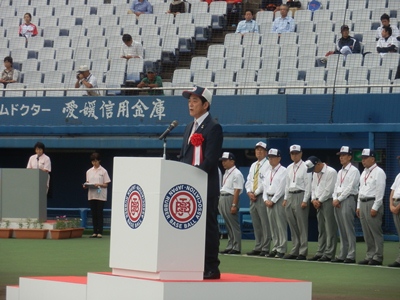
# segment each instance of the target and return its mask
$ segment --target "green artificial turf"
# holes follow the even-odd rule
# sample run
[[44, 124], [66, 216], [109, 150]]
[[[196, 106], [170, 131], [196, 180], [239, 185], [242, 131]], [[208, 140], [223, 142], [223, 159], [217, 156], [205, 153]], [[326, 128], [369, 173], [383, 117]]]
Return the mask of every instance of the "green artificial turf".
[[[379, 267], [300, 261], [293, 261], [256, 257], [220, 255], [222, 272], [249, 274], [255, 275], [305, 280], [312, 281], [313, 299], [344, 299], [348, 300], [363, 299], [399, 299], [398, 283], [400, 278], [400, 269]], [[109, 255], [110, 241], [109, 236], [105, 236], [101, 239], [89, 239], [87, 235], [80, 239], [56, 240], [40, 240], [0, 239], [0, 300], [4, 299], [5, 286], [18, 284], [18, 278], [24, 276], [85, 275], [89, 272], [110, 271], [109, 264]], [[385, 242], [385, 265], [394, 261], [398, 253], [398, 242]], [[365, 243], [359, 242], [357, 246], [357, 260], [363, 259], [365, 254]], [[242, 244], [242, 253], [250, 251], [254, 245], [254, 241], [244, 240]], [[309, 256], [314, 255], [317, 244], [312, 242], [309, 246]], [[221, 240], [221, 250], [226, 246], [226, 240]]]

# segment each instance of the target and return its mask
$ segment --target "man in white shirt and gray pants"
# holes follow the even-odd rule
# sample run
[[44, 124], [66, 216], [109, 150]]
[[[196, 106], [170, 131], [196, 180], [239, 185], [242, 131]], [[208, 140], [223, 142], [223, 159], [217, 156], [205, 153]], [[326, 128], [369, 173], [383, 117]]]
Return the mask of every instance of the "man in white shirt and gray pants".
[[247, 253], [247, 255], [256, 256], [265, 256], [269, 255], [271, 236], [271, 232], [269, 224], [267, 211], [263, 199], [263, 182], [265, 174], [270, 165], [267, 156], [267, 144], [261, 141], [255, 145], [255, 155], [258, 160], [251, 165], [245, 186], [250, 202], [250, 213], [254, 230], [255, 241], [255, 245], [253, 250]]
[[382, 220], [384, 211], [383, 200], [386, 183], [386, 173], [376, 164], [375, 157], [375, 151], [368, 149], [363, 149], [362, 154], [362, 163], [365, 168], [361, 175], [356, 214], [360, 219], [365, 241], [367, 246], [367, 252], [364, 260], [358, 262], [358, 264], [367, 265], [382, 265], [383, 257], [383, 240]]
[[356, 239], [354, 223], [356, 207], [356, 198], [358, 191], [360, 176], [359, 170], [351, 164], [352, 156], [352, 149], [347, 146], [342, 146], [337, 154], [339, 157], [342, 168], [338, 172], [335, 188], [332, 196], [333, 198], [334, 213], [338, 225], [340, 237], [340, 251], [338, 256], [331, 261], [334, 263], [355, 263], [356, 243]]
[[311, 202], [317, 211], [318, 229], [318, 249], [314, 257], [310, 258], [309, 261], [330, 262], [336, 253], [337, 239], [337, 224], [334, 215], [334, 208], [332, 204], [332, 194], [334, 190], [337, 174], [335, 170], [324, 163], [318, 158], [314, 156], [310, 156], [305, 163], [308, 169], [308, 173], [313, 172]]

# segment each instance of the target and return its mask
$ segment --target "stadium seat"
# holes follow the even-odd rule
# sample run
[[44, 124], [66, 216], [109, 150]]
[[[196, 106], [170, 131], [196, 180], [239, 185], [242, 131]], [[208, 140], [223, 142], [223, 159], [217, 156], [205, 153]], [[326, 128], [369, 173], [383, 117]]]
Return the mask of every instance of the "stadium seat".
[[191, 59], [190, 68], [192, 76], [194, 72], [198, 70], [208, 69], [207, 68], [207, 62], [208, 62], [206, 57], [200, 56], [196, 56]]
[[28, 57], [28, 49], [22, 48], [20, 49], [11, 49], [11, 56], [13, 57], [13, 61], [16, 62], [21, 62], [27, 59]]
[[235, 47], [231, 47], [225, 48], [225, 56], [226, 58], [233, 57], [242, 57], [243, 55], [243, 47], [240, 45], [239, 45]]
[[91, 49], [91, 55], [90, 57], [92, 60], [97, 59], [102, 59], [104, 60], [108, 58], [108, 49], [104, 47], [96, 47]]
[[[356, 7], [358, 8], [354, 8], [351, 14], [351, 19], [353, 23], [356, 22], [363, 20], [370, 20], [371, 15], [371, 11], [367, 9], [360, 9], [360, 7]], [[349, 4], [350, 7], [350, 3], [354, 3], [354, 1], [350, 1]]]
[[295, 43], [294, 45], [289, 44], [285, 44], [287, 45], [282, 45], [280, 48], [280, 57], [285, 56], [297, 56], [298, 54], [298, 47]]
[[269, 82], [264, 82], [260, 84], [259, 85], [258, 95], [274, 95], [278, 94], [278, 88], [262, 88], [265, 87], [269, 87], [276, 86], [280, 83], [273, 81]]
[[279, 69], [285, 69], [289, 68], [296, 69], [297, 67], [297, 57], [293, 56], [281, 56], [280, 58]]
[[16, 36], [14, 37], [9, 39], [8, 49], [9, 48], [11, 50], [15, 49], [19, 49], [26, 48], [26, 39], [24, 37], [20, 37]]
[[103, 36], [91, 36], [89, 40], [89, 46], [91, 49], [98, 48], [106, 48], [107, 38]]
[[[62, 73], [58, 71], [47, 71], [49, 72], [43, 73], [44, 75], [43, 83], [46, 84], [54, 84], [63, 83], [63, 73]], [[24, 83], [28, 83], [25, 80], [24, 78]]]
[[[238, 57], [232, 56], [225, 59], [225, 69], [230, 70], [232, 70], [236, 72], [241, 69], [242, 69], [243, 63], [243, 59], [242, 57]], [[212, 59], [209, 59], [209, 63], [210, 65], [210, 60]], [[223, 61], [224, 60], [221, 60], [221, 64]], [[213, 59], [218, 59], [216, 58], [215, 58]], [[210, 69], [210, 66], [209, 67]]]
[[297, 10], [294, 18], [296, 23], [306, 21], [304, 22], [309, 22], [311, 21], [312, 13], [310, 10]]
[[[10, 83], [12, 84], [7, 84], [4, 94], [5, 97], [23, 97], [24, 95], [24, 91], [25, 85], [22, 83]], [[11, 91], [8, 89], [22, 89], [18, 91]], [[2, 94], [2, 91], [1, 92]]]
[[179, 26], [188, 24], [192, 24], [193, 22], [193, 15], [189, 13], [184, 13], [182, 14], [177, 14], [175, 18], [175, 25], [179, 27]]
[[46, 84], [45, 82], [44, 87], [44, 88], [49, 89], [59, 89], [57, 90], [46, 90], [45, 92], [45, 96], [48, 97], [64, 97], [65, 95], [65, 90], [63, 90], [65, 87], [64, 83], [50, 83]]
[[[327, 91], [326, 89], [327, 94], [333, 94], [334, 90], [336, 94], [346, 94], [347, 92], [347, 87], [336, 87], [339, 86], [345, 86], [347, 85], [347, 81], [345, 80], [337, 80], [335, 83], [335, 87], [327, 87]], [[333, 85], [333, 82], [330, 83], [328, 82], [327, 81], [327, 85]]]
[[306, 70], [306, 81], [309, 83], [311, 83], [315, 81], [325, 81], [326, 71], [326, 69], [321, 67], [313, 67], [315, 68], [310, 68]]
[[[326, 32], [324, 33], [319, 33], [317, 39], [318, 43], [318, 47], [323, 44], [327, 44], [328, 43], [331, 45], [335, 43], [336, 41], [336, 34], [333, 32]], [[335, 48], [330, 48], [333, 49]]]
[[[105, 35], [107, 38], [111, 36], [118, 35], [116, 36], [121, 36], [122, 30], [120, 25], [112, 25], [114, 26], [109, 26], [105, 27], [104, 37]], [[136, 26], [136, 27], [140, 28], [137, 26]], [[133, 32], [132, 34], [134, 34]]]
[[[350, 94], [366, 94], [368, 93], [368, 80], [366, 79], [350, 79], [350, 75], [349, 77], [348, 84], [349, 86], [347, 90], [347, 93]], [[351, 85], [367, 85], [366, 87], [360, 87], [354, 86], [356, 87], [351, 87]]]
[[39, 36], [32, 38], [27, 40], [27, 48], [30, 50], [38, 50], [43, 48], [44, 47], [44, 43], [45, 41], [43, 37]]
[[114, 13], [114, 7], [113, 3], [104, 3], [104, 0], [102, 4], [97, 6], [97, 15], [101, 17], [111, 15], [115, 14]]
[[347, 83], [347, 72], [348, 70], [344, 68], [339, 68], [337, 69], [326, 69], [327, 72], [326, 77], [327, 75], [326, 80], [327, 84], [332, 84], [335, 82], [341, 82], [346, 81]]
[[298, 33], [298, 39], [297, 43], [300, 45], [306, 45], [306, 46], [310, 45], [315, 44], [317, 39], [317, 35], [315, 33], [311, 32], [300, 32], [302, 33]]
[[39, 71], [41, 71], [43, 73], [54, 71], [56, 70], [56, 67], [57, 61], [53, 59], [44, 59], [46, 60], [41, 60], [39, 64]]
[[[381, 86], [385, 84], [390, 85], [391, 81], [389, 79], [385, 79], [379, 78], [373, 77], [375, 78], [370, 78], [369, 83], [370, 87], [369, 89], [369, 93], [376, 94], [381, 94], [390, 93], [390, 87], [387, 87]], [[371, 85], [375, 85], [376, 86], [371, 86]]]
[[23, 72], [23, 83], [26, 84], [33, 84], [31, 85], [42, 83], [42, 73], [35, 70], [36, 71], [31, 71]]
[[142, 27], [141, 28], [141, 35], [144, 36], [159, 35], [160, 30], [159, 26], [155, 25], [146, 25]]
[[105, 75], [108, 70], [108, 66], [109, 64], [108, 60], [102, 59], [92, 59], [91, 70], [92, 73], [101, 78]]
[[57, 71], [64, 73], [67, 72], [74, 70], [74, 61], [71, 59], [60, 59], [62, 60], [58, 60], [57, 65]]
[[162, 53], [162, 47], [160, 46], [158, 47], [152, 47], [144, 49], [144, 57], [145, 61], [149, 61], [156, 62], [161, 61]]
[[291, 81], [297, 81], [298, 79], [298, 73], [297, 69], [289, 68], [282, 68], [278, 70], [278, 81], [283, 83]]
[[[243, 36], [243, 38], [242, 43], [243, 47], [254, 46], [258, 46], [260, 43], [261, 38], [260, 34], [256, 33], [248, 33]], [[239, 33], [238, 35], [240, 35]]]
[[[125, 80], [125, 73], [118, 71], [120, 72], [112, 72], [110, 71], [106, 74], [104, 83], [105, 83], [107, 88], [119, 88], [124, 84]], [[117, 95], [121, 94], [121, 91], [119, 90], [107, 90], [107, 95]]]
[[38, 50], [38, 60], [41, 61], [47, 59], [54, 59], [55, 57], [55, 50], [54, 48], [50, 48], [46, 47], [48, 48], [43, 48]]
[[265, 23], [269, 23], [269, 24], [273, 22], [274, 16], [273, 12], [271, 11], [258, 11], [256, 15], [256, 20], [258, 24], [259, 25]]
[[221, 87], [229, 87], [236, 86], [231, 82], [222, 82], [218, 84], [216, 84], [216, 87], [220, 87], [215, 89], [216, 91], [216, 95], [235, 95], [236, 93], [236, 89], [234, 88], [226, 88], [222, 89]]
[[245, 57], [243, 61], [243, 69], [256, 70], [256, 71], [260, 69], [261, 68], [261, 64], [262, 60], [261, 61], [260, 57]]
[[173, 74], [172, 81], [173, 84], [179, 84], [191, 82], [191, 71], [188, 69], [176, 69]]
[[87, 47], [78, 47], [74, 50], [74, 54], [73, 57], [75, 60], [82, 59], [90, 59], [90, 53], [91, 49]]
[[271, 44], [273, 45], [263, 45], [262, 57], [270, 56], [279, 57], [280, 55], [280, 46], [276, 44]]
[[141, 78], [141, 73], [143, 73], [144, 65], [144, 60], [141, 58], [132, 58], [134, 59], [130, 59], [127, 64], [127, 73], [126, 80], [128, 81], [132, 81], [139, 82]]
[[239, 84], [256, 85], [256, 81], [255, 83], [256, 77], [256, 72], [255, 70], [243, 69], [239, 69], [236, 74], [236, 78], [235, 81], [238, 85]]
[[19, 62], [21, 63], [20, 70], [20, 71], [25, 73], [26, 72], [38, 71], [38, 60], [36, 59], [26, 59], [26, 60]]
[[38, 23], [41, 28], [45, 28], [51, 26], [57, 26], [58, 24], [58, 17], [49, 15], [51, 16], [44, 16], [40, 17], [40, 18]]
[[220, 58], [224, 57], [225, 52], [225, 48], [224, 45], [220, 45], [216, 44], [215, 45], [211, 45], [208, 47], [207, 56], [208, 59], [216, 57]]
[[[295, 80], [293, 81], [288, 81], [284, 83], [285, 84], [281, 86], [285, 88], [285, 94], [293, 95], [298, 94], [304, 94], [305, 88], [305, 82], [301, 80]], [[280, 83], [281, 85], [281, 82]]]
[[158, 14], [157, 17], [156, 21], [156, 25], [161, 26], [169, 25], [173, 25], [174, 21], [174, 17], [173, 14]]
[[215, 83], [218, 84], [226, 82], [233, 82], [235, 73], [235, 71], [230, 69], [220, 69], [215, 71], [214, 80]]
[[[90, 15], [90, 10], [91, 10], [89, 6], [83, 5], [73, 5], [72, 14], [74, 17], [83, 18]], [[96, 17], [98, 17], [97, 15]]]
[[261, 45], [255, 45], [253, 46], [244, 46], [244, 50], [243, 57], [246, 58], [253, 57], [260, 58], [263, 49]]
[[297, 44], [297, 34], [294, 32], [289, 32], [287, 33], [282, 33], [279, 38], [279, 43], [281, 46], [282, 48], [282, 45], [290, 45]]
[[324, 86], [326, 85], [326, 82], [323, 80], [315, 80], [311, 82], [309, 82], [307, 83], [307, 87], [310, 86], [314, 86], [316, 87], [306, 88], [306, 94], [325, 94], [326, 90]]
[[208, 3], [206, 2], [193, 2], [192, 4], [191, 2], [191, 7], [190, 11], [192, 14], [201, 13], [208, 13]]
[[165, 14], [169, 9], [169, 3], [168, 3], [160, 2], [162, 3], [157, 3], [153, 4], [153, 13], [159, 16], [162, 14]]
[[73, 51], [73, 49], [68, 47], [69, 48], [58, 48], [55, 55], [57, 60], [68, 59], [72, 59]]
[[211, 82], [212, 80], [212, 72], [210, 69], [207, 69], [203, 70], [198, 70], [194, 72], [193, 77], [193, 82], [195, 85], [199, 85], [200, 82]]

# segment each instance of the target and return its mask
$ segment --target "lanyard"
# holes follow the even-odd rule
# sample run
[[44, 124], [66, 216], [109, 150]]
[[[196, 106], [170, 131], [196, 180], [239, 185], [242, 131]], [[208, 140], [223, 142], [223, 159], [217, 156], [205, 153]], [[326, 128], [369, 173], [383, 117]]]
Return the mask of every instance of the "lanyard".
[[368, 175], [367, 173], [364, 177], [364, 181], [365, 185], [367, 185], [366, 182], [372, 172], [376, 167], [375, 165], [375, 167], [370, 170], [369, 169]]
[[[341, 187], [343, 182], [344, 182], [346, 176], [349, 170], [347, 170], [344, 168], [343, 168], [341, 173], [340, 182], [340, 187]], [[353, 166], [351, 164], [349, 169]], [[343, 177], [343, 172], [345, 172], [344, 176]]]
[[299, 168], [303, 161], [302, 160], [298, 166], [297, 167], [295, 171], [294, 169], [294, 165], [293, 167], [293, 171], [294, 177], [293, 178], [293, 182], [295, 182], [296, 178], [296, 174]]
[[317, 181], [317, 186], [319, 186], [319, 184], [323, 175], [322, 171], [321, 173], [317, 173], [318, 183]]
[[275, 170], [274, 174], [272, 169], [271, 171], [270, 180], [270, 185], [272, 185], [272, 183], [273, 179], [281, 166], [279, 163], [279, 167]]
[[231, 174], [236, 168], [235, 166], [227, 175], [226, 178], [224, 175], [225, 178], [223, 180], [223, 186], [224, 186], [226, 181]]

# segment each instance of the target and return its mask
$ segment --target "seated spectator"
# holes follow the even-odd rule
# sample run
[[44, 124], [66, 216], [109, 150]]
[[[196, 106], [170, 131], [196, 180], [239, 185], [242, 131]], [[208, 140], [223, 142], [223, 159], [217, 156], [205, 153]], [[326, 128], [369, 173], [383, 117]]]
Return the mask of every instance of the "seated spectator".
[[246, 33], [259, 33], [259, 30], [257, 22], [254, 20], [253, 19], [253, 13], [251, 10], [247, 9], [245, 12], [245, 20], [240, 21], [237, 26], [236, 33], [240, 33], [243, 35]]
[[391, 27], [392, 31], [392, 35], [394, 38], [398, 38], [400, 35], [399, 28], [398, 30], [397, 26], [390, 24], [390, 19], [389, 15], [385, 13], [385, 14], [382, 15], [380, 19], [381, 21], [382, 26], [378, 27], [376, 31], [377, 31], [376, 38], [378, 40], [383, 37], [381, 33], [384, 26], [388, 26]]
[[392, 28], [389, 26], [384, 26], [381, 33], [382, 37], [378, 40], [377, 45], [377, 52], [380, 53], [381, 57], [382, 57], [388, 53], [397, 53], [398, 51], [398, 42], [396, 38], [392, 36]]
[[286, 4], [282, 4], [280, 7], [281, 18], [280, 16], [273, 21], [272, 32], [280, 34], [283, 33], [290, 32], [294, 32], [295, 28], [295, 22], [293, 18], [289, 16], [288, 15], [289, 8]]
[[134, 14], [138, 17], [142, 14], [151, 14], [153, 13], [153, 9], [151, 4], [146, 0], [133, 0], [133, 3], [132, 1], [129, 11], [128, 9], [128, 14]]
[[19, 71], [14, 69], [13, 66], [13, 61], [12, 57], [8, 56], [4, 58], [4, 64], [5, 68], [1, 74], [0, 83], [3, 83], [4, 85], [5, 86], [10, 83], [14, 83], [19, 81], [20, 73]]
[[[75, 84], [75, 88], [86, 88], [91, 89], [98, 88], [97, 81], [96, 77], [92, 74], [91, 74], [87, 65], [81, 65], [78, 70], [77, 75], [77, 81]], [[84, 95], [91, 96], [98, 96], [100, 95], [98, 91], [96, 90], [87, 90]]]
[[181, 0], [172, 0], [171, 4], [170, 2], [169, 10], [167, 12], [175, 15], [181, 13], [185, 13], [185, 8], [186, 10], [185, 3]]
[[143, 48], [141, 43], [133, 40], [131, 35], [128, 34], [124, 34], [122, 38], [123, 44], [121, 47], [121, 58], [124, 58], [128, 60], [131, 58], [143, 58]]
[[24, 23], [19, 26], [19, 36], [27, 38], [33, 37], [37, 35], [38, 33], [37, 27], [32, 22], [31, 24], [32, 15], [29, 13], [25, 13], [24, 18]]
[[260, 6], [260, 10], [263, 11], [273, 11], [274, 13], [280, 9], [280, 4], [281, 6], [282, 2], [281, 0], [262, 0]]
[[[346, 25], [342, 25], [341, 28], [341, 33], [342, 37], [336, 41], [336, 48], [334, 51], [330, 51], [326, 53], [325, 57], [328, 57], [329, 55], [336, 54], [343, 54], [344, 56], [344, 60], [345, 60], [348, 54], [357, 53], [361, 53], [361, 49], [359, 41], [353, 37], [349, 35], [349, 27]], [[322, 61], [324, 62], [323, 58]]]
[[154, 90], [151, 88], [156, 88], [161, 87], [163, 86], [161, 77], [156, 75], [156, 72], [152, 69], [148, 69], [147, 72], [147, 77], [143, 78], [141, 82], [136, 86], [139, 88], [149, 88], [148, 93], [148, 95], [164, 95], [163, 90]]

